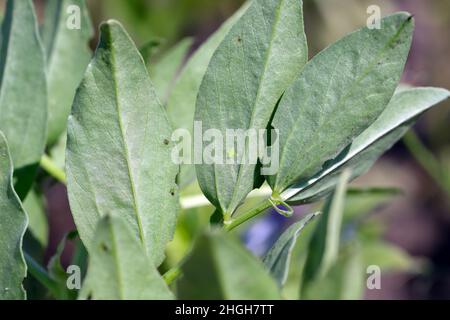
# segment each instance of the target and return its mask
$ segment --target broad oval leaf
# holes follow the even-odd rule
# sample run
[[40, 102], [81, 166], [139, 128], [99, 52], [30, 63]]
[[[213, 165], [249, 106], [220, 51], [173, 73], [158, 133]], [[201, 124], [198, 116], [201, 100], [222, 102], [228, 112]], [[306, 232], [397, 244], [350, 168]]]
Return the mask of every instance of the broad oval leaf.
[[414, 22], [408, 13], [399, 13], [382, 19], [382, 29], [369, 30], [367, 27], [350, 34], [321, 52], [307, 64], [300, 75], [286, 92], [280, 102], [271, 125], [279, 130], [280, 158], [278, 175], [267, 177], [276, 197], [299, 180], [308, 179], [320, 170], [325, 161], [338, 155], [356, 136], [360, 134], [379, 117], [393, 95], [404, 67], [410, 47]]
[[[48, 136], [47, 140], [51, 144], [55, 143], [59, 137], [66, 129], [67, 120], [76, 90], [82, 79], [85, 70], [91, 58], [92, 53], [88, 45], [89, 40], [93, 35], [93, 31], [86, 5], [84, 0], [47, 0], [45, 8], [45, 18], [41, 33], [47, 57], [48, 105]], [[80, 25], [76, 25], [78, 17]]]
[[[201, 83], [213, 54], [231, 28], [235, 23], [244, 13], [248, 7], [248, 3], [246, 3], [235, 13], [191, 56], [176, 79], [172, 89], [168, 98], [166, 109], [171, 123], [175, 129], [186, 129], [192, 134], [193, 130], [194, 116], [197, 96]], [[181, 166], [180, 179], [179, 177], [181, 187], [189, 185], [195, 178], [195, 168], [193, 164], [184, 164]]]
[[150, 256], [158, 266], [164, 258], [164, 248], [173, 236], [178, 208], [178, 188], [175, 182], [179, 169], [172, 161], [171, 156], [172, 145], [170, 141], [171, 129], [166, 115], [153, 88], [143, 60], [133, 42], [118, 22], [109, 21], [101, 25], [101, 38], [93, 60], [89, 65], [75, 98], [72, 113], [69, 117], [67, 147], [67, 173], [69, 198], [72, 211], [80, 236], [87, 248], [91, 248], [97, 222], [104, 216], [109, 214], [123, 217], [131, 227], [137, 238], [141, 240]]
[[318, 215], [317, 213], [307, 215], [306, 217], [290, 226], [279, 238], [265, 256], [263, 262], [266, 267], [271, 273], [276, 280], [279, 286], [282, 287], [286, 282], [290, 266], [291, 257], [293, 249], [302, 231], [312, 219]]
[[217, 231], [212, 231], [202, 235], [197, 239], [196, 244], [190, 256], [182, 267], [183, 276], [179, 281], [177, 285], [179, 299], [205, 300], [257, 300], [280, 299], [277, 285], [262, 264], [246, 250], [243, 247], [237, 240], [224, 233]]
[[9, 0], [6, 5], [6, 11], [2, 26], [0, 69], [0, 128], [8, 140], [9, 146], [15, 169], [20, 168], [38, 163], [44, 151], [46, 139], [47, 117], [47, 96], [45, 66], [45, 59], [38, 32], [37, 23], [32, 1], [28, 0], [19, 1]]
[[26, 275], [26, 266], [22, 250], [22, 245], [23, 237], [27, 227], [27, 217], [22, 206], [20, 201], [13, 188], [12, 181], [12, 177], [13, 171], [12, 162], [5, 136], [0, 131], [0, 300], [21, 299], [25, 299], [25, 292], [22, 286], [22, 282]]
[[346, 168], [351, 168], [353, 179], [363, 174], [373, 165], [376, 160], [404, 135], [418, 116], [435, 105], [450, 97], [450, 93], [448, 90], [436, 88], [413, 88], [403, 90], [395, 94], [390, 102], [379, 118], [352, 142], [335, 160], [329, 161], [319, 173], [312, 178], [294, 185], [283, 193], [283, 198], [288, 199], [290, 203], [302, 203], [314, 201], [328, 193], [335, 187], [339, 174]]
[[131, 231], [127, 225], [128, 223], [117, 217], [106, 216], [99, 221], [92, 249], [90, 253], [90, 258], [87, 275], [80, 293], [79, 299], [110, 300], [166, 300], [173, 299], [173, 295], [160, 275], [153, 263], [146, 254], [145, 249]]
[[[195, 120], [202, 121], [202, 134], [212, 128], [221, 133], [223, 139], [229, 130], [240, 130], [246, 133], [248, 129], [255, 130], [266, 129], [279, 98], [305, 65], [307, 58], [307, 46], [303, 25], [302, 0], [254, 0], [241, 18], [231, 29], [214, 54], [202, 82], [197, 99]], [[226, 143], [216, 145], [215, 155], [223, 159], [215, 159], [213, 164], [196, 164], [197, 177], [203, 192], [210, 201], [227, 216], [231, 215], [255, 185], [256, 165], [244, 159], [241, 154], [256, 156], [245, 137], [245, 145], [242, 150], [225, 150]], [[223, 164], [229, 161], [230, 151], [233, 164]], [[213, 141], [221, 138], [214, 136]]]

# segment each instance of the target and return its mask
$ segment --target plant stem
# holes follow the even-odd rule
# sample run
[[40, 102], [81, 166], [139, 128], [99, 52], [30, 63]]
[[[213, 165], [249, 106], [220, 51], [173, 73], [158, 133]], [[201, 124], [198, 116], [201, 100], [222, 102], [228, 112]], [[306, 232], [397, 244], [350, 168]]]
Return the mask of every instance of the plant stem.
[[169, 285], [181, 275], [181, 270], [179, 266], [175, 266], [175, 267], [167, 271], [163, 276], [164, 279], [167, 285]]
[[45, 287], [53, 294], [54, 294], [58, 291], [57, 286], [57, 284], [54, 279], [52, 279], [45, 269], [36, 262], [28, 253], [24, 252], [24, 256], [26, 261], [28, 270], [31, 275], [40, 283]]
[[443, 179], [442, 169], [439, 162], [431, 151], [427, 149], [417, 136], [414, 131], [410, 130], [404, 137], [403, 140], [406, 146], [414, 157], [418, 162], [425, 170], [436, 182], [442, 189], [450, 194], [450, 188], [447, 184]]
[[252, 218], [260, 214], [272, 206], [272, 204], [269, 199], [268, 199], [263, 202], [257, 207], [247, 212], [240, 215], [234, 219], [230, 220], [229, 223], [225, 224], [224, 226], [224, 230], [229, 231], [230, 231], [234, 229], [247, 221]]
[[61, 183], [66, 184], [67, 180], [66, 177], [65, 172], [56, 165], [50, 157], [44, 154], [41, 159], [40, 164], [40, 165], [44, 170]]

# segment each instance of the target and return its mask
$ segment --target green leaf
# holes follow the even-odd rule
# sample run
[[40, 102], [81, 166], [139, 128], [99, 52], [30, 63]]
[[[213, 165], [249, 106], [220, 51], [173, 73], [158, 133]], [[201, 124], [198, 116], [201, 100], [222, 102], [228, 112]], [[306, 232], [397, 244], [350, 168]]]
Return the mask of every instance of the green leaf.
[[181, 66], [193, 42], [192, 38], [186, 38], [172, 48], [159, 60], [155, 63], [149, 63], [149, 73], [153, 81], [155, 88], [160, 99], [164, 104], [167, 100], [174, 83], [174, 81]]
[[46, 140], [47, 114], [47, 100], [45, 66], [43, 50], [40, 42], [32, 0], [15, 1], [9, 0], [6, 6], [6, 12], [2, 27], [0, 62], [0, 128], [7, 138], [15, 169], [38, 163], [44, 150]]
[[22, 250], [22, 245], [23, 237], [27, 227], [27, 217], [22, 206], [20, 201], [13, 188], [12, 181], [12, 177], [13, 171], [12, 162], [5, 136], [0, 131], [0, 231], [0, 300], [15, 299], [25, 299], [25, 292], [22, 286], [22, 282], [26, 275], [26, 266]]
[[309, 245], [308, 254], [303, 275], [302, 288], [302, 293], [309, 288], [310, 284], [325, 277], [327, 274], [336, 263], [338, 256], [340, 244], [341, 229], [346, 192], [348, 180], [350, 176], [350, 171], [346, 170], [342, 174], [338, 185], [333, 195], [329, 198], [324, 207], [323, 212]]
[[279, 286], [282, 287], [286, 282], [289, 270], [292, 252], [299, 236], [302, 231], [311, 220], [319, 214], [309, 214], [304, 218], [291, 226], [282, 234], [263, 259], [263, 262], [266, 267], [271, 273], [276, 280]]
[[15, 168], [14, 173], [14, 188], [21, 201], [24, 201], [32, 188], [35, 180], [37, 176], [38, 170], [40, 163], [36, 163], [34, 164], [25, 166], [19, 169]]
[[89, 251], [92, 246], [96, 223], [107, 214], [123, 217], [131, 227], [136, 237], [140, 239], [154, 263], [158, 265], [163, 261], [165, 247], [172, 237], [175, 226], [178, 209], [178, 188], [175, 182], [179, 167], [172, 162], [171, 155], [172, 145], [170, 141], [171, 129], [166, 114], [157, 97], [150, 80], [142, 58], [131, 39], [118, 22], [110, 21], [101, 25], [101, 38], [93, 60], [90, 64], [76, 95], [71, 115], [69, 116], [66, 165], [69, 198], [72, 212], [81, 238]]
[[52, 288], [52, 293], [56, 299], [69, 300], [75, 300], [77, 296], [77, 292], [74, 290], [69, 290], [67, 286], [67, 282], [69, 275], [63, 267], [61, 263], [61, 257], [66, 246], [67, 240], [72, 240], [76, 237], [77, 233], [75, 231], [64, 236], [60, 243], [59, 243], [55, 254], [51, 258], [49, 262], [47, 267], [49, 275], [54, 281], [54, 285]]
[[432, 151], [427, 148], [421, 140], [415, 133], [412, 129], [403, 137], [403, 142], [408, 149], [411, 154], [415, 159], [422, 167], [435, 181], [440, 187], [450, 195], [449, 173], [442, 161], [436, 157]]
[[280, 102], [274, 117], [272, 125], [279, 130], [280, 156], [278, 175], [267, 177], [275, 195], [279, 195], [293, 184], [308, 180], [319, 171], [326, 161], [335, 157], [350, 143], [379, 117], [393, 95], [404, 67], [411, 43], [414, 22], [408, 13], [399, 13], [382, 19], [382, 28], [371, 30], [364, 28], [350, 34], [321, 52], [307, 64], [300, 75], [286, 92]]
[[353, 300], [362, 299], [365, 286], [365, 276], [364, 261], [362, 255], [363, 248], [355, 241], [344, 246], [340, 251], [336, 263], [332, 266], [327, 274], [311, 283], [308, 286], [303, 292], [301, 297], [302, 299], [325, 300]]
[[64, 170], [65, 166], [66, 151], [67, 141], [67, 132], [66, 134], [62, 134], [58, 139], [56, 143], [55, 142], [49, 150], [49, 156], [51, 160], [59, 169]]
[[368, 266], [372, 265], [376, 265], [385, 272], [394, 271], [411, 271], [415, 268], [416, 264], [413, 258], [405, 251], [399, 247], [393, 245], [387, 242], [381, 241], [367, 241], [363, 243], [363, 249], [362, 256], [363, 254], [364, 265]]
[[150, 259], [146, 256], [146, 250], [136, 238], [128, 227], [126, 221], [117, 217], [106, 216], [100, 220], [90, 255], [90, 259], [87, 276], [79, 295], [80, 299], [109, 300], [152, 300], [173, 299], [172, 294], [161, 277]]
[[28, 227], [32, 234], [40, 244], [42, 248], [46, 248], [48, 243], [49, 230], [48, 229], [48, 221], [44, 206], [44, 199], [42, 195], [38, 194], [36, 190], [32, 190], [28, 195], [23, 204], [24, 209], [28, 215], [29, 222]]
[[182, 267], [183, 276], [178, 283], [178, 294], [180, 299], [207, 300], [246, 300], [251, 299], [253, 300], [280, 299], [277, 285], [262, 265], [246, 250], [242, 246], [237, 240], [224, 233], [217, 231], [213, 231], [204, 234], [197, 239], [196, 244], [190, 256]]
[[[203, 133], [210, 129], [219, 130], [223, 137], [227, 137], [227, 129], [254, 130], [266, 129], [276, 105], [283, 92], [296, 77], [307, 61], [307, 46], [303, 25], [302, 0], [257, 0], [252, 2], [248, 10], [232, 28], [214, 54], [202, 82], [197, 99], [195, 120], [202, 121]], [[256, 167], [239, 154], [253, 155], [247, 139], [243, 150], [224, 150], [225, 144], [214, 152], [223, 156], [222, 163], [196, 165], [197, 176], [202, 190], [210, 201], [227, 216], [231, 215], [255, 186]], [[225, 164], [231, 151], [240, 158], [233, 160], [234, 164]]]
[[[174, 128], [178, 129], [180, 128], [187, 129], [191, 134], [193, 131], [193, 127], [195, 108], [197, 95], [203, 78], [212, 56], [217, 48], [236, 21], [241, 17], [248, 8], [248, 1], [216, 31], [190, 58], [180, 72], [177, 78], [168, 98], [166, 109], [170, 120]], [[195, 179], [195, 168], [193, 164], [185, 164], [181, 166], [180, 179], [180, 186], [186, 186]]]
[[298, 300], [300, 297], [300, 289], [302, 285], [302, 277], [305, 264], [307, 258], [309, 245], [312, 237], [320, 220], [320, 218], [314, 219], [310, 222], [308, 227], [302, 230], [301, 235], [301, 241], [297, 241], [293, 249], [291, 257], [291, 266], [288, 270], [287, 280], [282, 289], [282, 294], [283, 298], [290, 300]]
[[377, 120], [360, 135], [354, 139], [352, 143], [337, 157], [333, 160], [328, 162], [318, 174], [308, 181], [296, 184], [284, 193], [284, 198], [289, 198], [291, 203], [301, 203], [310, 202], [330, 192], [336, 183], [339, 175], [345, 168], [352, 168], [352, 179], [366, 173], [379, 157], [388, 150], [405, 134], [418, 116], [430, 108], [449, 97], [450, 92], [444, 89], [434, 88], [415, 88], [403, 90], [395, 94], [391, 101]]
[[78, 236], [77, 238], [75, 238], [73, 242], [74, 242], [73, 246], [74, 246], [73, 254], [71, 262], [72, 265], [76, 265], [80, 267], [80, 270], [83, 278], [87, 270], [88, 262], [88, 253], [86, 249], [81, 240], [80, 240]]
[[183, 128], [193, 131], [193, 125], [196, 101], [198, 91], [212, 56], [221, 42], [232, 27], [240, 18], [248, 8], [247, 2], [217, 30], [189, 59], [177, 78], [168, 100], [167, 109], [170, 120], [175, 128]]
[[401, 191], [394, 188], [374, 188], [360, 189], [350, 188], [347, 192], [344, 213], [344, 224], [354, 222], [362, 218], [367, 214], [377, 209], [386, 205], [392, 201], [397, 197], [401, 195]]
[[341, 287], [339, 299], [344, 300], [355, 300], [363, 298], [364, 290], [366, 287], [364, 262], [362, 254], [363, 254], [363, 250], [358, 243], [352, 243], [346, 247], [338, 264], [341, 267], [338, 273], [341, 280]]
[[[91, 58], [92, 53], [88, 45], [89, 40], [93, 35], [93, 30], [84, 0], [50, 0], [46, 2], [45, 11], [45, 18], [42, 30], [42, 38], [46, 50], [47, 60], [48, 102], [48, 139], [49, 144], [55, 143], [59, 137], [66, 129], [67, 120], [76, 90], [82, 79], [85, 70]], [[68, 27], [68, 22], [73, 14], [70, 10], [72, 5], [80, 7], [80, 29], [72, 29]]]

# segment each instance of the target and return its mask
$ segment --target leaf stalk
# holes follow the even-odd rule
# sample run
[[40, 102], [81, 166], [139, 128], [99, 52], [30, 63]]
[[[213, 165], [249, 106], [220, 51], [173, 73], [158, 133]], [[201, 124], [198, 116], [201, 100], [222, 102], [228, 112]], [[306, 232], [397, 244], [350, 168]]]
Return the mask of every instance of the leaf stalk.
[[40, 164], [41, 167], [49, 174], [61, 183], [66, 184], [67, 182], [65, 171], [58, 167], [48, 155], [44, 154], [41, 159]]

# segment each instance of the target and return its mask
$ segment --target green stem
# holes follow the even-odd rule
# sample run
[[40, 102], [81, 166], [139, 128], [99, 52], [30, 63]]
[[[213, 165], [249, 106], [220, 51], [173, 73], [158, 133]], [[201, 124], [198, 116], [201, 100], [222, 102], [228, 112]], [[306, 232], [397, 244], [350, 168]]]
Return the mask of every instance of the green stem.
[[414, 131], [410, 130], [404, 137], [403, 140], [406, 146], [414, 157], [418, 162], [425, 170], [437, 183], [442, 189], [450, 194], [450, 188], [444, 180], [443, 182], [443, 177], [441, 165], [432, 152], [426, 148], [417, 136]]
[[67, 181], [65, 173], [62, 169], [57, 166], [49, 156], [45, 155], [43, 155], [40, 162], [40, 165], [44, 170], [61, 183], [66, 184]]
[[51, 277], [44, 268], [33, 259], [30, 255], [25, 252], [24, 251], [24, 256], [27, 264], [28, 272], [40, 283], [45, 287], [54, 295], [58, 292], [58, 288], [57, 284], [54, 279], [51, 278]]
[[247, 212], [240, 215], [234, 219], [230, 220], [227, 224], [224, 225], [224, 230], [228, 231], [228, 232], [234, 229], [252, 218], [262, 213], [268, 209], [269, 208], [273, 206], [269, 198], [263, 202], [257, 207]]
[[169, 285], [178, 278], [181, 274], [181, 270], [179, 266], [175, 266], [175, 267], [167, 271], [163, 276], [164, 279], [167, 285]]

